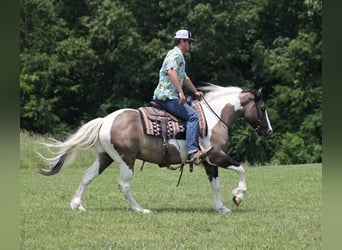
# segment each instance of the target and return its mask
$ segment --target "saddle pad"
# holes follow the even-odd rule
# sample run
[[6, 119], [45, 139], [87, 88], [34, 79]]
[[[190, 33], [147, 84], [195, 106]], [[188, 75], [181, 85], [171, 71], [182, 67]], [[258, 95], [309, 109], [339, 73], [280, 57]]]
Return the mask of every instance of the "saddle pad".
[[[141, 107], [138, 109], [141, 116], [141, 119], [145, 135], [146, 134], [161, 137], [163, 136], [162, 131], [162, 119], [167, 119], [167, 138], [185, 139], [185, 133], [186, 129], [185, 122], [182, 120], [175, 121], [174, 116], [171, 117], [168, 112], [152, 107]], [[202, 108], [198, 102], [192, 106], [196, 111], [199, 115], [200, 132], [200, 136], [203, 137], [207, 135], [207, 125], [205, 117]]]
[[199, 128], [200, 126], [199, 132], [201, 137], [203, 137], [207, 136], [208, 131], [207, 122], [206, 118], [201, 105], [197, 102], [192, 105], [192, 106], [198, 114], [199, 118]]

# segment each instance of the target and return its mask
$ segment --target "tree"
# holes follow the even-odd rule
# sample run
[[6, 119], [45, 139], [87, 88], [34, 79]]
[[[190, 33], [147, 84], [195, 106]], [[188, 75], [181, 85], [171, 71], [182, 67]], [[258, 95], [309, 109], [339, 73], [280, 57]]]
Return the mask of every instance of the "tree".
[[[267, 108], [275, 133], [266, 141], [254, 136], [252, 129], [242, 123], [236, 123], [231, 130], [231, 141], [228, 149], [233, 158], [256, 164], [271, 162], [276, 164], [321, 162], [322, 126], [321, 49], [322, 45], [321, 27], [322, 11], [322, 0], [251, 0], [198, 2], [190, 0], [149, 1], [135, 0], [82, 0], [78, 1], [58, 0], [21, 0], [20, 27], [20, 74], [21, 128], [35, 132], [57, 134], [63, 131], [73, 130], [88, 120], [105, 115], [117, 109], [127, 107], [136, 108], [149, 103], [158, 80], [158, 73], [165, 54], [172, 46], [174, 31], [184, 28], [191, 30], [196, 40], [190, 53], [185, 54], [188, 73], [197, 86], [206, 81], [225, 86], [232, 85], [256, 88], [263, 87]], [[235, 131], [241, 131], [251, 136], [245, 137]]]

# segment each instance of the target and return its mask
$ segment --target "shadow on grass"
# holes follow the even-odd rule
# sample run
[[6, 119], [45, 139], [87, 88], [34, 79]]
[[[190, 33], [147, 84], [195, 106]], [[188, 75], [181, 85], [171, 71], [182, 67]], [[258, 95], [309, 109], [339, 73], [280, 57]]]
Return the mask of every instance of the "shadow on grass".
[[258, 210], [249, 208], [233, 208], [232, 211], [232, 213], [241, 213], [239, 214], [247, 213], [245, 214], [249, 213], [253, 213], [258, 212]]
[[[218, 212], [211, 208], [205, 207], [196, 207], [192, 208], [188, 207], [183, 208], [181, 207], [167, 207], [163, 208], [157, 207], [149, 207], [145, 209], [150, 209], [152, 213], [156, 213], [160, 214], [165, 213], [191, 213], [212, 214], [219, 214]], [[101, 211], [106, 212], [111, 211], [116, 212], [116, 211], [133, 213], [137, 213], [130, 208], [128, 207], [100, 207], [94, 208], [94, 206], [91, 210], [92, 211]], [[238, 208], [234, 207], [236, 208], [230, 208], [231, 212], [226, 214], [236, 213], [239, 214], [250, 213], [254, 213], [258, 211], [256, 209], [244, 208]], [[89, 208], [87, 211], [90, 210]]]
[[170, 213], [168, 212], [175, 213], [207, 213], [211, 214], [218, 213], [212, 209], [204, 207], [196, 207], [192, 208], [188, 207], [184, 208], [180, 207], [167, 207], [163, 208], [151, 208], [151, 211], [157, 213]]

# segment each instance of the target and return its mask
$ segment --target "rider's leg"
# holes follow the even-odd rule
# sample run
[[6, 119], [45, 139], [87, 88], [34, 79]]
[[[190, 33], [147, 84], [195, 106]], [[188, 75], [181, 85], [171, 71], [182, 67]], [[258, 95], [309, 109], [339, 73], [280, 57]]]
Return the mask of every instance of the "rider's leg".
[[186, 141], [188, 153], [192, 155], [198, 151], [199, 126], [199, 120], [197, 112], [190, 106], [187, 103], [183, 105], [181, 105], [180, 106], [178, 98], [173, 100], [168, 100], [164, 101], [160, 100], [155, 100], [162, 108], [174, 115], [178, 117], [186, 122]]

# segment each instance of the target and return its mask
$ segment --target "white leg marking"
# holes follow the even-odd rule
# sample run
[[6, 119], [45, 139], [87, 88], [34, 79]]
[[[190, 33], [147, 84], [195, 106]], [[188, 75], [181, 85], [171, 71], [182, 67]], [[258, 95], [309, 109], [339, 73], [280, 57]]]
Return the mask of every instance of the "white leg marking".
[[227, 213], [232, 211], [229, 208], [225, 207], [222, 201], [220, 193], [220, 184], [218, 176], [217, 178], [215, 178], [210, 182], [213, 193], [214, 199], [214, 210], [215, 210], [220, 213]]
[[131, 183], [133, 176], [133, 172], [123, 161], [120, 165], [120, 172], [119, 187], [124, 196], [128, 203], [134, 211], [144, 213], [142, 214], [147, 214], [151, 213], [151, 211], [147, 209], [142, 208], [135, 200], [131, 191]]
[[247, 190], [246, 182], [245, 177], [245, 171], [242, 165], [241, 165], [237, 167], [235, 166], [229, 166], [228, 170], [229, 169], [236, 171], [239, 175], [239, 180], [238, 187], [234, 189], [233, 189], [232, 193], [233, 197], [237, 197], [238, 198], [242, 201], [244, 194]]
[[94, 163], [88, 168], [82, 178], [82, 180], [79, 186], [70, 203], [70, 207], [74, 210], [86, 211], [86, 210], [83, 206], [81, 200], [82, 200], [82, 196], [87, 187], [94, 179], [96, 177], [99, 175], [99, 161], [97, 158]]

